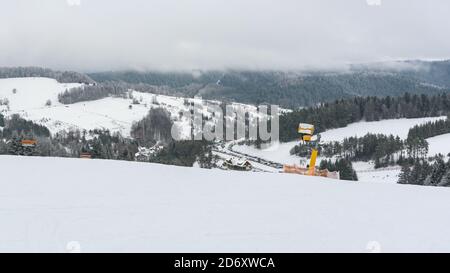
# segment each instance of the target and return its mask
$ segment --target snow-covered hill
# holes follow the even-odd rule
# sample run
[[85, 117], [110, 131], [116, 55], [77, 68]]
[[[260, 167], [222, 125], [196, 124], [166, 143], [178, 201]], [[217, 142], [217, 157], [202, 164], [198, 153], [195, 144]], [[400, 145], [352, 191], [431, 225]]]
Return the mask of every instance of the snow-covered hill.
[[57, 98], [58, 94], [63, 92], [68, 89], [81, 86], [81, 84], [71, 83], [73, 84], [59, 83], [56, 80], [48, 78], [9, 78], [7, 79], [0, 79], [0, 100], [9, 99], [9, 107], [11, 111], [16, 112], [27, 111], [27, 110], [44, 108], [47, 100], [49, 100], [55, 105], [59, 104]]
[[[64, 105], [58, 102], [58, 94], [63, 92], [71, 88], [82, 86], [79, 84], [62, 84], [53, 79], [45, 78], [15, 78], [11, 79], [0, 79], [0, 99], [9, 101], [9, 108], [3, 104], [0, 109], [7, 115], [16, 113], [27, 119], [32, 120], [46, 126], [54, 133], [61, 130], [74, 129], [87, 130], [99, 128], [108, 129], [112, 131], [118, 131], [127, 136], [129, 135], [132, 123], [141, 119], [146, 115], [152, 106], [162, 105], [167, 109], [176, 117], [182, 108], [184, 100], [181, 98], [170, 97], [145, 93], [133, 92], [133, 95], [140, 100], [140, 104], [129, 107], [132, 102], [132, 98], [116, 98], [110, 97], [98, 100]], [[47, 100], [51, 100], [52, 106], [45, 105]]]
[[429, 144], [429, 151], [428, 156], [433, 156], [439, 154], [446, 156], [450, 153], [450, 134], [442, 134], [444, 135], [440, 135], [427, 139], [427, 140]]
[[446, 214], [450, 209], [450, 189], [373, 183], [348, 182], [285, 174], [230, 172], [131, 162], [53, 158], [0, 156], [1, 175], [0, 212], [0, 251], [59, 251], [80, 250], [84, 252], [108, 251], [213, 252], [283, 252], [316, 251], [364, 252], [372, 250], [433, 252], [450, 251], [450, 235], [446, 229], [450, 223]]
[[[62, 84], [53, 79], [47, 78], [11, 78], [7, 79], [0, 79], [0, 98], [1, 102], [8, 101], [8, 105], [0, 105], [0, 111], [6, 115], [17, 114], [26, 119], [45, 125], [53, 133], [63, 130], [74, 129], [107, 129], [120, 132], [123, 136], [129, 136], [133, 122], [138, 121], [144, 117], [152, 107], [162, 107], [169, 111], [174, 122], [180, 129], [181, 133], [190, 132], [189, 122], [186, 118], [180, 117], [180, 112], [189, 110], [189, 104], [197, 103], [203, 107], [203, 114], [211, 116], [207, 110], [207, 105], [203, 105], [205, 101], [200, 98], [186, 98], [144, 93], [131, 90], [126, 98], [118, 97], [109, 97], [97, 100], [64, 105], [58, 102], [58, 94], [75, 87], [80, 87], [82, 84]], [[256, 110], [254, 106], [236, 103], [232, 107]], [[218, 101], [206, 101], [212, 104], [218, 104]], [[52, 106], [45, 105], [49, 99]], [[140, 104], [133, 104], [133, 98]], [[251, 116], [257, 115], [255, 111]], [[287, 109], [280, 109], [281, 112]]]

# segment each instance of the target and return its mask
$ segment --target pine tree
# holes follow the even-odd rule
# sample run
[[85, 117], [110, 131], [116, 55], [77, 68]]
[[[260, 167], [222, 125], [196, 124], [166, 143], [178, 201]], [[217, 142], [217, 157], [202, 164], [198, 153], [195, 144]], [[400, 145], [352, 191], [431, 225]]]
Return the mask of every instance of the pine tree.
[[21, 155], [22, 153], [21, 138], [20, 138], [17, 136], [13, 136], [9, 143], [9, 147], [8, 150], [10, 154], [15, 155]]
[[407, 165], [403, 165], [399, 177], [398, 183], [401, 184], [410, 184], [411, 176], [411, 170], [409, 166]]
[[443, 186], [447, 187], [450, 186], [450, 168], [448, 168], [448, 169], [444, 175], [443, 175], [441, 179], [437, 184], [437, 186]]

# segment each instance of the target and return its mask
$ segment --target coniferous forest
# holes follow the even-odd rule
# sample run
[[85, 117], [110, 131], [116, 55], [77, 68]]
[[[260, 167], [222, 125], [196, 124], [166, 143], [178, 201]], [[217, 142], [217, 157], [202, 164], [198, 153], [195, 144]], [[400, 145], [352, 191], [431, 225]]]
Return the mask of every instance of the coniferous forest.
[[329, 103], [323, 103], [313, 107], [304, 108], [299, 110], [284, 114], [280, 116], [280, 140], [285, 142], [294, 140], [298, 137], [297, 128], [299, 121], [315, 124], [316, 129], [319, 133], [329, 129], [344, 127], [351, 123], [361, 121], [375, 121], [387, 119], [410, 118], [445, 116], [450, 112], [450, 94], [428, 95], [414, 95], [406, 93], [399, 97], [360, 97], [351, 99], [339, 100]]

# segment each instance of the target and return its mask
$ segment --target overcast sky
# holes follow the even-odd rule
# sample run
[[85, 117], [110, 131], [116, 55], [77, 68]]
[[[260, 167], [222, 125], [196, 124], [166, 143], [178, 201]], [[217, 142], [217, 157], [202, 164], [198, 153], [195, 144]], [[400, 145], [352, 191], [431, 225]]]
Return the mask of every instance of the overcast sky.
[[402, 59], [450, 59], [450, 1], [446, 0], [0, 0], [0, 66], [16, 66], [33, 65], [61, 69], [88, 71], [128, 69], [164, 69], [168, 70], [240, 68], [251, 69], [298, 69], [310, 67], [334, 67], [349, 63], [355, 63]]

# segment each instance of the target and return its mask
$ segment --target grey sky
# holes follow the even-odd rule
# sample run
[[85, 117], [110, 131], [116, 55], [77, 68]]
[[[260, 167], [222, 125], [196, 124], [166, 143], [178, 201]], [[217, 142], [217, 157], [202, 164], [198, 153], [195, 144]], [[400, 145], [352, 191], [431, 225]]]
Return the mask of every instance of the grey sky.
[[309, 67], [334, 67], [347, 63], [380, 61], [398, 59], [439, 59], [450, 58], [450, 0], [381, 0], [381, 5], [377, 5], [380, 0], [64, 0], [0, 0], [0, 66], [36, 65], [60, 69], [70, 69], [87, 71], [125, 69], [210, 69], [233, 68], [264, 69], [293, 69]]

